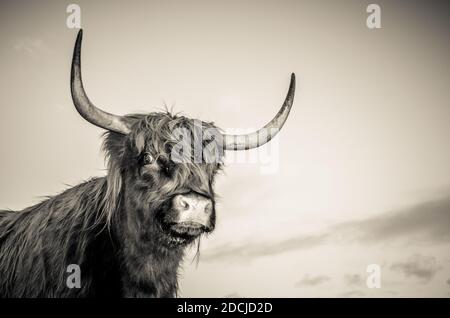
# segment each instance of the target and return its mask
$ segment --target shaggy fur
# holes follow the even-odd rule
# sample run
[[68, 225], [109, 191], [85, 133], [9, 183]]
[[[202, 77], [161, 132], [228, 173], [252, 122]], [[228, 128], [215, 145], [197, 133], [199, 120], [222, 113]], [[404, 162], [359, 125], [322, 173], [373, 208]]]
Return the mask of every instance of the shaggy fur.
[[[130, 115], [126, 117], [134, 124], [128, 136], [110, 132], [105, 133], [104, 149], [108, 159], [108, 172], [106, 177], [95, 178], [69, 189], [38, 204], [20, 211], [0, 211], [0, 297], [174, 297], [177, 292], [177, 273], [185, 248], [200, 236], [185, 237], [183, 244], [175, 243], [165, 226], [174, 218], [170, 202], [174, 195], [193, 191], [209, 198], [214, 202], [213, 180], [221, 165], [217, 163], [183, 163], [177, 164], [170, 160], [171, 149], [180, 140], [171, 134], [175, 128], [184, 127], [193, 134], [199, 133], [191, 119], [166, 113], [153, 113], [146, 115]], [[67, 269], [68, 264], [78, 264], [81, 269], [81, 288], [67, 288], [66, 281], [68, 276]], [[149, 154], [157, 161], [150, 165], [144, 161]], [[215, 213], [213, 209], [211, 220], [210, 232], [214, 228]], [[212, 123], [203, 123], [204, 128], [216, 128]]]

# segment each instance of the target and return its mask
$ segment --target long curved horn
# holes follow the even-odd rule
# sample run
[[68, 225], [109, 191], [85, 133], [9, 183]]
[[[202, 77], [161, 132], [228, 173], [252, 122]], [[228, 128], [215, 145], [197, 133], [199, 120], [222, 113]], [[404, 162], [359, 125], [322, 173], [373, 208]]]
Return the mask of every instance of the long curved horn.
[[74, 49], [71, 71], [71, 92], [74, 105], [81, 116], [89, 122], [97, 126], [105, 129], [123, 134], [128, 134], [130, 131], [130, 126], [123, 117], [106, 112], [98, 108], [91, 103], [83, 87], [81, 72], [81, 64], [80, 60], [83, 31], [81, 29], [78, 33]]
[[239, 135], [233, 135], [223, 134], [223, 148], [226, 150], [245, 150], [259, 147], [272, 139], [283, 126], [288, 116], [292, 106], [295, 92], [295, 74], [292, 72], [289, 89], [285, 100], [280, 110], [272, 120], [262, 128], [255, 132], [249, 134]]

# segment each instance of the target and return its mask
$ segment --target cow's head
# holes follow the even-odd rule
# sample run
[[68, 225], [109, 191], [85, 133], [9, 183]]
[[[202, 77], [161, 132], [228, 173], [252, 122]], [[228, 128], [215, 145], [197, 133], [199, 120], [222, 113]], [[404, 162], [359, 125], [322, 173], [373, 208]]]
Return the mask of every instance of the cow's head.
[[169, 247], [184, 246], [203, 233], [213, 231], [215, 224], [215, 198], [213, 189], [214, 177], [221, 166], [224, 150], [244, 150], [258, 147], [274, 137], [287, 119], [293, 102], [296, 77], [292, 74], [289, 90], [283, 105], [275, 117], [265, 126], [254, 133], [243, 135], [233, 135], [223, 134], [213, 124], [178, 116], [165, 112], [120, 116], [105, 112], [91, 103], [84, 90], [82, 82], [80, 60], [82, 33], [80, 29], [76, 42], [72, 62], [71, 89], [74, 105], [81, 116], [91, 123], [107, 130], [105, 149], [109, 156], [108, 193], [110, 199], [106, 200], [106, 204], [120, 204], [126, 212], [120, 215], [122, 225], [129, 231], [138, 234], [137, 240], [141, 242], [157, 240]]

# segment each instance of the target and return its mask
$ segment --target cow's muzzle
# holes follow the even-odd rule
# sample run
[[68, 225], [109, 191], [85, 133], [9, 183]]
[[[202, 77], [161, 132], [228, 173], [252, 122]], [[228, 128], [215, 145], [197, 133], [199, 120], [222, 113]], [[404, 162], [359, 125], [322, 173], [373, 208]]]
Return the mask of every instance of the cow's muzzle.
[[214, 212], [214, 206], [213, 201], [209, 198], [194, 192], [191, 192], [187, 194], [179, 194], [174, 196], [172, 200], [172, 209], [177, 213], [176, 221], [172, 224], [171, 229], [180, 234], [186, 234], [190, 236], [196, 236], [204, 232], [209, 232], [213, 230], [214, 226], [213, 214]]

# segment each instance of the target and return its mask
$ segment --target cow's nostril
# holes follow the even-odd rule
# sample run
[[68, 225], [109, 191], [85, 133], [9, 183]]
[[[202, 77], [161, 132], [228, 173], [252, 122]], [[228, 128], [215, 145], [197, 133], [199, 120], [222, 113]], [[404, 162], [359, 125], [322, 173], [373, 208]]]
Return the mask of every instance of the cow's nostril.
[[212, 211], [212, 206], [211, 202], [208, 202], [205, 207], [205, 213], [210, 214]]
[[185, 210], [188, 210], [190, 206], [189, 207], [189, 203], [186, 200], [182, 198], [180, 201], [181, 208]]

